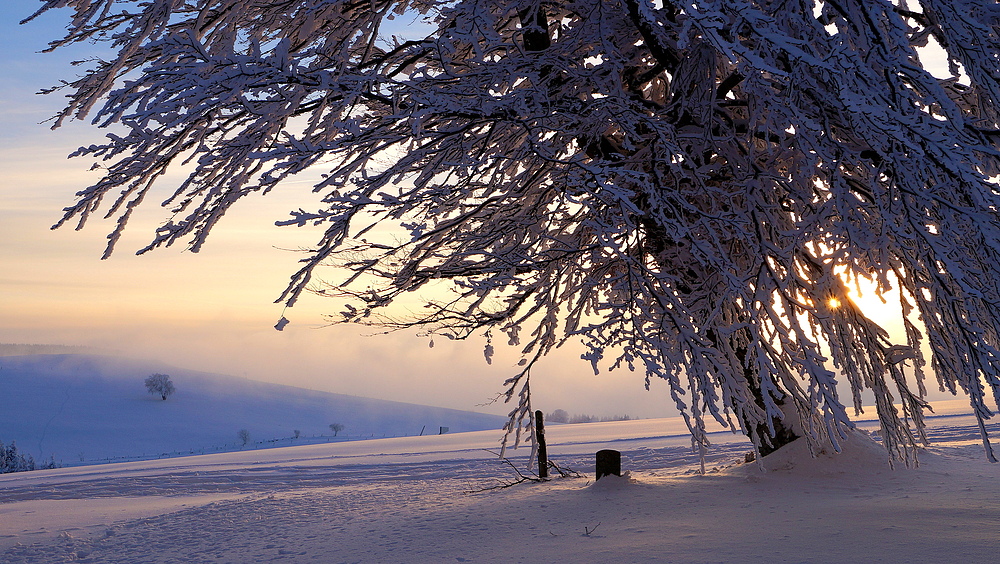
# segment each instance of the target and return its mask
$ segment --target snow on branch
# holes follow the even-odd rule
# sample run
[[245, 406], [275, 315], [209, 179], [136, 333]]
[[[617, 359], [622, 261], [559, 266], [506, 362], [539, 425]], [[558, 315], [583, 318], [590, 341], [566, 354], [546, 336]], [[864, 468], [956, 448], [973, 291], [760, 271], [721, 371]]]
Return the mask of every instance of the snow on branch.
[[[568, 339], [583, 339], [595, 369], [603, 362], [664, 379], [700, 450], [708, 445], [706, 421], [712, 419], [748, 435], [762, 455], [799, 435], [837, 445], [867, 390], [874, 395], [886, 446], [895, 459], [911, 463], [922, 436], [926, 366], [943, 389], [966, 392], [980, 422], [993, 415], [986, 401], [1000, 397], [1000, 195], [994, 180], [1000, 172], [1000, 38], [996, 3], [983, 0], [691, 1], [611, 0], [530, 1], [158, 0], [137, 4], [115, 0], [51, 0], [39, 12], [63, 6], [75, 10], [68, 32], [53, 48], [89, 40], [107, 41], [117, 55], [63, 86], [69, 101], [54, 123], [73, 118], [124, 126], [125, 133], [76, 152], [106, 164], [106, 176], [78, 196], [61, 221], [82, 224], [99, 211], [118, 220], [106, 253], [111, 253], [133, 210], [162, 188], [165, 171], [190, 162], [187, 180], [156, 197], [171, 215], [144, 251], [181, 242], [197, 252], [229, 207], [244, 197], [279, 189], [284, 179], [307, 170], [323, 170], [316, 198], [277, 223], [324, 230], [280, 299], [288, 305], [315, 289], [346, 303], [341, 321], [442, 333], [457, 339], [492, 330], [522, 350], [527, 367], [507, 381], [506, 398], [515, 404], [507, 431], [530, 430], [529, 367]], [[906, 342], [897, 342], [849, 299], [845, 279], [871, 278], [881, 293], [898, 287]], [[421, 292], [437, 295], [410, 317], [400, 317], [393, 306]], [[313, 281], [318, 268], [329, 263], [345, 270], [344, 280], [327, 288]], [[932, 46], [942, 50], [948, 69], [925, 67]], [[393, 26], [396, 18], [423, 18], [418, 32]], [[839, 379], [847, 379], [853, 397], [840, 398]]]

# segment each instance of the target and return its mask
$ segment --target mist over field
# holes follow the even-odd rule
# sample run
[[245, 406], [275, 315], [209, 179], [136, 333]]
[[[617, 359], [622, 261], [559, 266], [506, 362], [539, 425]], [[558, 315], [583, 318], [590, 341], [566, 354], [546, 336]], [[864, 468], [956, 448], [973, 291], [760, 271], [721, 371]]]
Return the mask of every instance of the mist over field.
[[[139, 359], [77, 354], [48, 354], [21, 356], [0, 356], [0, 396], [18, 400], [0, 414], [0, 429], [4, 443], [14, 443], [40, 461], [52, 459], [62, 465], [92, 464], [324, 442], [483, 430], [499, 431], [506, 419], [499, 416], [315, 391], [224, 375], [204, 373]], [[165, 374], [175, 389], [165, 401], [142, 385], [150, 374]], [[247, 430], [249, 439], [245, 445], [237, 434]], [[336, 424], [340, 429], [335, 433], [330, 426]]]

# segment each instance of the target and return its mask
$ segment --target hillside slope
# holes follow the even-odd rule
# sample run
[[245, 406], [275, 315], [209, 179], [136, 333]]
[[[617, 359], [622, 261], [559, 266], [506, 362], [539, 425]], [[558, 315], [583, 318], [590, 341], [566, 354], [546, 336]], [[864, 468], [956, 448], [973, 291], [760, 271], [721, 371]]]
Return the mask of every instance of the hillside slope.
[[[78, 354], [7, 356], [0, 358], [0, 398], [4, 398], [0, 416], [0, 442], [17, 442], [18, 448], [40, 460], [51, 457], [65, 465], [237, 450], [243, 447], [236, 435], [241, 428], [249, 431], [252, 448], [365, 438], [439, 433], [441, 426], [452, 432], [499, 429], [505, 419], [493, 415], [342, 395], [175, 368], [151, 361]], [[142, 380], [153, 372], [168, 373], [178, 390], [165, 401], [146, 393]], [[330, 423], [342, 423], [345, 429], [333, 440]], [[292, 438], [296, 429], [302, 434], [298, 440]]]

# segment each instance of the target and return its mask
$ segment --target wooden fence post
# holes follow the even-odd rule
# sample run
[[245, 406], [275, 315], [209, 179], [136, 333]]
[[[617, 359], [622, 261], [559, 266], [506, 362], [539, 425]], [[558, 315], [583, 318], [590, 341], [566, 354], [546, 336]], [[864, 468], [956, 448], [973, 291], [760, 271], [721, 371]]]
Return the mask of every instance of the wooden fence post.
[[544, 435], [544, 425], [543, 421], [544, 417], [542, 410], [535, 410], [535, 429], [537, 445], [538, 473], [540, 478], [548, 478], [548, 469], [547, 450]]

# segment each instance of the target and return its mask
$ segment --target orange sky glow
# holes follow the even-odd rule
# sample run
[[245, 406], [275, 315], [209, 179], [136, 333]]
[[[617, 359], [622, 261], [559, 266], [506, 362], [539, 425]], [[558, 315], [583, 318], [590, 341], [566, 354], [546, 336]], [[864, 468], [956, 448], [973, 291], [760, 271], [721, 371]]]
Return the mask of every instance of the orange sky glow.
[[[166, 211], [151, 205], [139, 211], [111, 260], [99, 261], [112, 222], [95, 220], [82, 231], [49, 229], [76, 192], [98, 179], [89, 160], [64, 158], [79, 146], [100, 140], [102, 132], [76, 122], [54, 132], [40, 124], [58, 109], [61, 95], [37, 96], [33, 93], [77, 72], [67, 64], [80, 53], [38, 54], [48, 40], [59, 36], [63, 10], [26, 26], [17, 25], [38, 3], [30, 0], [6, 0], [0, 45], [6, 54], [0, 65], [0, 224], [0, 342], [85, 345], [134, 356], [156, 358], [190, 369], [223, 373], [335, 392], [504, 414], [511, 406], [481, 406], [500, 391], [503, 380], [516, 372], [517, 354], [500, 346], [492, 366], [483, 361], [483, 340], [458, 343], [437, 339], [434, 348], [412, 333], [371, 336], [372, 330], [353, 326], [326, 327], [321, 313], [336, 313], [338, 303], [309, 295], [288, 312], [274, 302], [297, 266], [298, 254], [291, 250], [311, 245], [318, 237], [316, 229], [273, 226], [292, 209], [310, 204], [307, 180], [299, 180], [274, 194], [245, 201], [223, 220], [200, 254], [172, 248], [136, 257], [133, 252], [147, 243], [157, 225], [167, 217]], [[558, 408], [574, 413], [655, 417], [674, 415], [665, 384], [654, 382], [651, 391], [644, 390], [642, 375], [621, 370], [594, 376], [588, 363], [579, 360], [580, 348], [569, 347], [540, 365], [531, 382], [535, 406], [548, 412]], [[871, 292], [857, 299], [864, 312], [877, 321], [889, 312]], [[272, 328], [282, 314], [292, 322], [282, 332]], [[169, 188], [169, 178], [161, 184], [161, 197]]]

